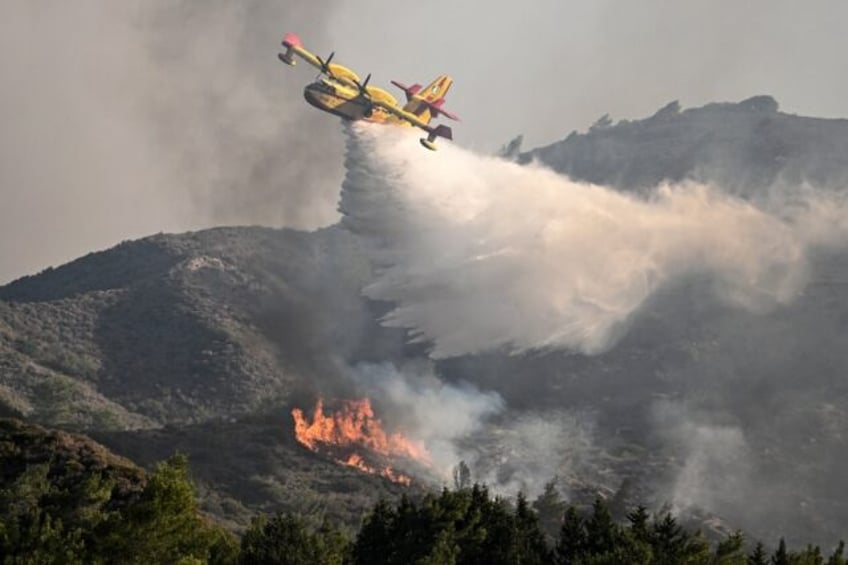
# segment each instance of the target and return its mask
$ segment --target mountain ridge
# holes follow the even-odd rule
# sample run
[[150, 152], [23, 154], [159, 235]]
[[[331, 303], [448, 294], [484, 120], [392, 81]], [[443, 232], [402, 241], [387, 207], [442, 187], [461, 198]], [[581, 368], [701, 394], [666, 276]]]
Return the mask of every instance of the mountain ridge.
[[809, 184], [818, 187], [843, 189], [848, 182], [848, 119], [813, 118], [781, 113], [776, 99], [761, 94], [736, 103], [712, 103], [701, 107], [682, 109], [677, 101], [670, 102], [648, 118], [613, 122], [608, 115], [603, 116], [584, 134], [573, 132], [563, 140], [518, 154], [518, 162], [526, 163], [535, 160], [575, 179], [625, 189], [642, 189], [663, 183], [687, 180], [718, 184], [730, 192], [750, 197], [775, 184]]

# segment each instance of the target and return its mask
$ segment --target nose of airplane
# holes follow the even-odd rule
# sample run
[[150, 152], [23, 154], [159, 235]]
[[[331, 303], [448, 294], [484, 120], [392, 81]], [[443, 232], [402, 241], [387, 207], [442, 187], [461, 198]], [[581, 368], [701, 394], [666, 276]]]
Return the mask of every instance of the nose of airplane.
[[324, 106], [320, 102], [318, 94], [318, 90], [313, 83], [304, 87], [304, 97], [307, 102], [312, 105], [321, 108]]

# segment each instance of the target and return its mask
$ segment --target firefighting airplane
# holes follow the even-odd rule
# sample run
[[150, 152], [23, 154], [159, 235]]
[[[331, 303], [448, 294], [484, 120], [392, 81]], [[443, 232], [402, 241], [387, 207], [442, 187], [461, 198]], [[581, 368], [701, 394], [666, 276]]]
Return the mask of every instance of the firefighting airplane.
[[459, 120], [457, 116], [442, 108], [445, 95], [453, 83], [452, 78], [444, 74], [438, 77], [424, 89], [418, 84], [407, 86], [395, 81], [390, 82], [405, 92], [407, 103], [402, 108], [390, 93], [378, 87], [368, 85], [371, 75], [361, 82], [358, 76], [348, 68], [332, 62], [333, 52], [325, 60], [304, 48], [301, 39], [293, 33], [287, 33], [281, 41], [287, 52], [278, 54], [279, 59], [288, 65], [295, 66], [295, 54], [321, 71], [316, 80], [304, 88], [304, 97], [309, 104], [348, 120], [356, 120], [418, 127], [428, 133], [427, 137], [419, 139], [422, 145], [431, 150], [437, 150], [435, 142], [437, 137], [452, 140], [452, 130], [445, 125], [429, 126], [431, 119], [442, 115], [453, 120]]

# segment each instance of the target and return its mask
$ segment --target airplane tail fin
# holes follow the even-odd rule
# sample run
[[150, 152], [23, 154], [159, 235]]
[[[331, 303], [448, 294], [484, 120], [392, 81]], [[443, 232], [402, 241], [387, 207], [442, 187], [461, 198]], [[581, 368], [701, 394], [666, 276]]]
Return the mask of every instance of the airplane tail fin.
[[427, 124], [433, 118], [442, 115], [457, 121], [458, 117], [443, 109], [444, 98], [453, 83], [453, 79], [447, 75], [440, 75], [424, 88], [417, 84], [408, 87], [395, 81], [391, 82], [405, 92], [408, 101], [403, 109], [417, 116]]
[[444, 98], [453, 83], [453, 79], [447, 75], [440, 75], [428, 85], [422, 89], [419, 93], [422, 97], [431, 102]]

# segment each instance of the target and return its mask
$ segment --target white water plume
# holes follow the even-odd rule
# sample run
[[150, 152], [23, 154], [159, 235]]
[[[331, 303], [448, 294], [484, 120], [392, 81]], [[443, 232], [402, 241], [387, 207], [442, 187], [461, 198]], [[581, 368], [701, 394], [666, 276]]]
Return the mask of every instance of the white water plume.
[[[363, 290], [369, 298], [392, 302], [396, 307], [382, 320], [386, 325], [409, 328], [414, 340], [431, 343], [434, 359], [499, 348], [520, 351], [557, 348], [595, 354], [610, 348], [634, 314], [661, 286], [688, 276], [708, 277], [721, 298], [731, 304], [758, 309], [792, 301], [804, 285], [807, 271], [806, 251], [810, 245], [832, 239], [832, 230], [810, 229], [820, 224], [812, 217], [834, 207], [802, 206], [774, 215], [712, 187], [693, 183], [660, 186], [647, 197], [625, 194], [605, 187], [572, 181], [538, 165], [522, 166], [443, 143], [435, 154], [420, 148], [411, 130], [363, 125], [350, 127], [345, 178], [340, 206], [345, 226], [369, 240], [371, 257], [379, 269], [372, 283]], [[846, 218], [843, 206], [836, 216]]]

